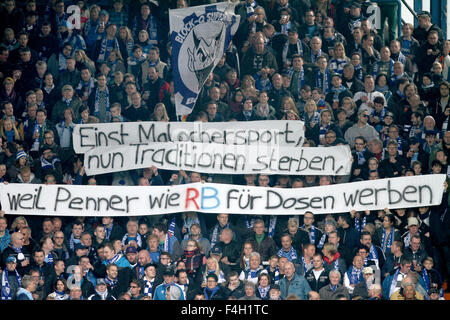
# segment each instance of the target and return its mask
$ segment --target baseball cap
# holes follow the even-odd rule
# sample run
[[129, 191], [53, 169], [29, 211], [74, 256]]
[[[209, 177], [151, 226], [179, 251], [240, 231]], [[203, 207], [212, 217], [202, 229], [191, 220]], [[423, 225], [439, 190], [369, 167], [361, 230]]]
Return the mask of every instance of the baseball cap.
[[409, 140], [409, 144], [412, 145], [419, 143], [419, 142], [418, 138], [413, 136], [413, 138], [412, 136]]
[[419, 18], [421, 16], [427, 16], [431, 18], [431, 16], [430, 12], [426, 11], [422, 11], [418, 14]]
[[174, 276], [175, 274], [173, 270], [169, 268], [166, 268], [163, 273], [163, 276]]
[[99, 278], [96, 280], [96, 284], [97, 286], [100, 285], [107, 285], [104, 279], [103, 278]]
[[411, 226], [415, 225], [418, 226], [419, 224], [419, 220], [415, 217], [409, 217], [408, 220], [408, 227]]
[[362, 272], [364, 274], [374, 274], [374, 272], [373, 268], [369, 267], [365, 267]]
[[223, 253], [221, 248], [217, 246], [214, 246], [211, 250], [211, 254], [221, 255]]
[[131, 246], [129, 246], [128, 248], [127, 246], [126, 253], [126, 254], [131, 253], [137, 253], [137, 249], [135, 247]]
[[75, 251], [78, 250], [83, 250], [87, 249], [87, 247], [80, 243], [77, 244], [76, 243], [74, 247]]
[[107, 11], [103, 9], [103, 11], [102, 9], [99, 13], [99, 16], [103, 15], [108, 16], [109, 16], [109, 15], [108, 11]]
[[10, 256], [6, 259], [6, 263], [17, 263], [17, 259], [13, 256], [12, 255]]
[[359, 2], [355, 1], [351, 4], [350, 8], [351, 7], [357, 8], [361, 8], [361, 4]]

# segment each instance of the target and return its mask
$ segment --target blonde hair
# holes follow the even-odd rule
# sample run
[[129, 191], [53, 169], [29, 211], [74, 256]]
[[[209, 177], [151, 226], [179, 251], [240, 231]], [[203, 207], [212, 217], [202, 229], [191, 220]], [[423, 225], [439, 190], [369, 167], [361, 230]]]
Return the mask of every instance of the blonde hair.
[[15, 218], [11, 225], [10, 230], [13, 231], [16, 229], [19, 223], [19, 221], [23, 221], [25, 222], [25, 226], [29, 226], [27, 221], [25, 217], [23, 216], [19, 216]]
[[211, 257], [209, 257], [206, 261], [206, 266], [205, 271], [203, 275], [204, 279], [208, 274], [208, 261], [214, 261], [215, 263], [215, 273], [218, 278], [220, 277], [220, 268], [219, 263], [215, 258]]
[[20, 135], [18, 131], [14, 121], [10, 117], [6, 116], [4, 116], [0, 127], [0, 136], [7, 141], [7, 138], [4, 127], [5, 121], [10, 121], [12, 125], [12, 128], [14, 132], [14, 139], [17, 140], [23, 140]]
[[[166, 107], [165, 107], [164, 103], [157, 103], [154, 108], [154, 111], [152, 115], [151, 114], [151, 119], [155, 121], [159, 121], [163, 120], [165, 121], [169, 121], [170, 119], [167, 113]], [[161, 119], [157, 119], [157, 115], [156, 112], [158, 108], [162, 108], [163, 112], [162, 118]]]

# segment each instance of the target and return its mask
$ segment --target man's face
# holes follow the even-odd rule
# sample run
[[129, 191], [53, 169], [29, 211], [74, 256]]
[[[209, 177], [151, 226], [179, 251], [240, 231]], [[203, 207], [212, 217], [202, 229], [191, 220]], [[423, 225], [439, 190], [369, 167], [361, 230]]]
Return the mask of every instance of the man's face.
[[160, 257], [160, 263], [167, 266], [168, 265], [170, 264], [170, 257], [164, 255]]
[[407, 263], [403, 265], [400, 265], [400, 271], [403, 273], [407, 274], [411, 269], [411, 267], [412, 263]]
[[219, 214], [217, 218], [219, 223], [221, 226], [225, 226], [228, 222], [228, 214]]
[[135, 264], [137, 261], [137, 254], [135, 253], [127, 253], [126, 256], [127, 260], [131, 263], [129, 264]]
[[371, 244], [372, 239], [371, 241], [371, 236], [369, 235], [364, 235], [361, 240], [361, 243], [366, 246], [371, 247], [372, 242]]
[[101, 240], [105, 239], [106, 235], [106, 232], [104, 227], [102, 226], [96, 228], [94, 234], [97, 238]]
[[155, 68], [150, 68], [149, 71], [149, 77], [151, 81], [155, 81], [157, 80], [159, 76]]
[[281, 238], [282, 247], [285, 249], [289, 249], [291, 248], [292, 240], [290, 236], [285, 236]]
[[118, 275], [118, 268], [115, 266], [113, 266], [108, 269], [110, 270], [106, 269], [108, 270], [106, 271], [109, 278], [112, 280], [116, 279]]
[[254, 224], [254, 231], [257, 235], [261, 235], [264, 234], [264, 224], [262, 223], [256, 223], [258, 224]]
[[313, 261], [313, 265], [314, 269], [320, 270], [321, 268], [322, 270], [323, 264], [323, 259], [319, 256], [314, 256], [312, 260]]
[[178, 278], [178, 284], [182, 285], [186, 285], [188, 281], [187, 273], [185, 272], [180, 272]]
[[338, 284], [340, 280], [340, 278], [338, 274], [336, 273], [332, 273], [329, 275], [330, 281], [330, 282], [333, 286]]
[[229, 284], [235, 287], [237, 287], [239, 284], [239, 278], [236, 274], [236, 276], [231, 276], [229, 279]]
[[421, 243], [420, 239], [414, 238], [412, 240], [411, 238], [410, 245], [412, 250], [414, 251], [418, 251], [420, 247], [420, 243]]
[[81, 233], [83, 232], [83, 228], [82, 225], [77, 225], [75, 224], [72, 229], [72, 233], [73, 233], [75, 237], [80, 237]]
[[311, 226], [313, 224], [314, 220], [314, 216], [312, 214], [308, 213], [304, 215], [304, 224], [307, 226]]
[[44, 253], [40, 251], [36, 252], [35, 251], [34, 258], [34, 259], [36, 263], [36, 264], [40, 265], [44, 263], [45, 257]]
[[288, 264], [287, 262], [284, 269], [285, 275], [288, 279], [289, 278], [293, 277], [294, 273], [295, 273], [295, 269], [293, 264], [289, 262]]

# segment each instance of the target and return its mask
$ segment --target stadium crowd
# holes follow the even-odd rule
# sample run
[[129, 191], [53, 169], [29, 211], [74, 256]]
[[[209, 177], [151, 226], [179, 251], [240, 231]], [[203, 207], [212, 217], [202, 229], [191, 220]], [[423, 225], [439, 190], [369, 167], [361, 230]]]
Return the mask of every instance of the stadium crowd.
[[[296, 120], [305, 122], [306, 147], [323, 147], [347, 144], [353, 149], [351, 175], [339, 178], [331, 176], [206, 175], [196, 172], [160, 170], [156, 167], [86, 177], [82, 156], [73, 152], [72, 133], [76, 124], [137, 121], [177, 121], [173, 85], [168, 10], [211, 3], [203, 0], [114, 0], [110, 1], [4, 0], [0, 12], [0, 182], [34, 184], [118, 185], [170, 185], [204, 181], [285, 188], [298, 188], [404, 176], [445, 173], [449, 178], [450, 44], [428, 12], [419, 12], [417, 25], [403, 24], [397, 35], [397, 1], [380, 1], [381, 25], [378, 31], [372, 24], [368, 0], [237, 0], [236, 13], [241, 16], [239, 28], [220, 62], [207, 79], [188, 121], [219, 122], [229, 121]], [[342, 214], [275, 216], [187, 213], [130, 218], [57, 216], [53, 217], [3, 215], [0, 219], [0, 257], [1, 300], [228, 300], [341, 299], [442, 300], [450, 272], [450, 219], [447, 182], [441, 206], [358, 212], [351, 209]], [[70, 4], [79, 6], [80, 26], [71, 19]]]

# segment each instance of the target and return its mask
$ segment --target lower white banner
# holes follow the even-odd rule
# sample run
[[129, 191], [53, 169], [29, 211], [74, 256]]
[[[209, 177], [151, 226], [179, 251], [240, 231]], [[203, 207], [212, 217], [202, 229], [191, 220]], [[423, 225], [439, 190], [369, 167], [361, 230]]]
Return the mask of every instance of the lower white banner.
[[0, 198], [2, 209], [8, 214], [56, 216], [137, 216], [154, 215], [193, 211], [208, 213], [250, 214], [269, 215], [285, 215], [302, 214], [308, 211], [318, 214], [338, 213], [353, 210], [377, 210], [439, 205], [442, 199], [446, 175], [441, 174], [374, 180], [325, 186], [295, 189], [270, 188], [208, 183], [200, 183], [171, 186], [84, 186], [68, 185], [0, 184]]

